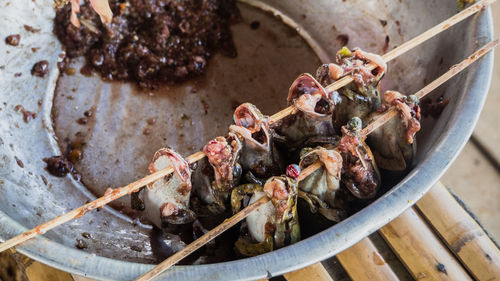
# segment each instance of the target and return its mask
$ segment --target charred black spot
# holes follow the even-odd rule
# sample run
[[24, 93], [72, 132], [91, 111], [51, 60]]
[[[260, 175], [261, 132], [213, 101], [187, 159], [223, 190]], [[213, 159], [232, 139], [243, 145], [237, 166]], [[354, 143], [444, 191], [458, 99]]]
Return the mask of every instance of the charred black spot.
[[259, 28], [260, 26], [260, 22], [258, 21], [252, 21], [250, 25], [251, 29], [255, 30]]
[[447, 271], [445, 265], [440, 263], [439, 262], [436, 266], [436, 269], [441, 272], [447, 275]]

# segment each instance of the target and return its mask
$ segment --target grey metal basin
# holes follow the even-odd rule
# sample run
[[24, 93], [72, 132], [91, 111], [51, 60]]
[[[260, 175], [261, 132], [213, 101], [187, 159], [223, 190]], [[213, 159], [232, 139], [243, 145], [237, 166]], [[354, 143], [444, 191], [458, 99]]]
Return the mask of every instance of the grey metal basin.
[[[332, 59], [345, 38], [337, 35], [348, 35], [348, 46], [358, 46], [375, 53], [383, 53], [408, 40], [457, 12], [456, 0], [412, 1], [408, 0], [350, 1], [335, 0], [295, 1], [268, 0], [262, 2], [276, 11], [268, 13], [241, 3], [242, 22], [232, 27], [239, 56], [235, 60], [215, 55], [205, 77], [174, 87], [165, 88], [150, 95], [139, 92], [129, 84], [103, 82], [96, 76], [91, 77], [60, 75], [55, 65], [62, 48], [52, 33], [54, 12], [49, 1], [11, 1], [0, 10], [0, 39], [14, 33], [22, 34], [19, 48], [1, 44], [0, 71], [0, 223], [0, 239], [6, 239], [78, 206], [100, 194], [110, 186], [119, 186], [145, 175], [146, 166], [154, 151], [168, 144], [186, 155], [197, 150], [210, 138], [225, 132], [231, 120], [231, 102], [253, 102], [267, 114], [271, 114], [284, 106], [288, 86], [300, 72], [313, 72], [318, 64]], [[261, 256], [228, 262], [206, 265], [176, 266], [161, 276], [166, 280], [228, 280], [257, 279], [298, 269], [332, 256], [349, 247], [395, 218], [419, 199], [444, 172], [470, 136], [486, 96], [491, 76], [493, 57], [491, 53], [435, 92], [434, 96], [444, 95], [452, 100], [437, 120], [426, 119], [418, 136], [418, 161], [414, 168], [392, 186], [387, 185], [377, 200], [339, 224], [290, 246]], [[122, 213], [109, 207], [47, 232], [44, 236], [28, 241], [16, 249], [21, 253], [54, 267], [70, 272], [102, 280], [130, 280], [151, 269], [155, 260], [149, 237], [150, 227], [135, 224]], [[492, 38], [492, 13], [487, 9], [390, 63], [383, 87], [411, 94]], [[87, 144], [82, 161], [77, 166], [85, 185], [69, 176], [65, 178], [54, 178], [45, 171], [42, 158], [62, 153], [58, 145], [64, 146], [79, 131]], [[43, 59], [48, 60], [51, 70], [44, 79], [29, 75], [32, 64]], [[74, 122], [88, 108], [95, 108], [95, 122], [83, 128]], [[158, 118], [157, 125], [148, 137], [141, 134], [145, 120], [153, 115]], [[39, 115], [28, 123], [23, 122], [22, 114], [13, 110], [18, 104]], [[84, 231], [92, 234], [86, 250], [79, 250], [74, 246]], [[182, 113], [189, 114], [192, 122], [178, 125], [178, 118]], [[41, 29], [40, 33], [31, 33], [23, 29], [24, 23]], [[127, 198], [112, 206], [127, 211]], [[261, 24], [258, 30], [250, 29], [250, 22], [258, 20]], [[287, 27], [280, 19], [295, 21], [294, 29]], [[205, 100], [209, 110], [203, 114], [201, 99]], [[278, 18], [272, 16], [277, 10], [284, 15]]]

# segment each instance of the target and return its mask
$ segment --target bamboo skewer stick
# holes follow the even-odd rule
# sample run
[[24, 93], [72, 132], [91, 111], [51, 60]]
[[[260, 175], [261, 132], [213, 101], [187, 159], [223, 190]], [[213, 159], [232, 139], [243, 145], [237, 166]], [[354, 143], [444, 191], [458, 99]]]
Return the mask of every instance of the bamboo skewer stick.
[[[142, 187], [167, 175], [174, 172], [173, 167], [169, 167], [156, 173], [151, 174], [143, 178], [124, 187], [118, 188], [108, 194], [93, 201], [69, 212], [55, 218], [32, 229], [20, 235], [14, 237], [0, 244], [0, 252], [15, 246], [21, 243], [58, 226], [77, 218], [81, 217], [86, 213], [97, 208], [99, 208], [116, 199], [136, 191]], [[188, 157], [187, 160], [189, 163], [193, 163], [203, 158], [205, 156], [201, 151]]]
[[[188, 256], [188, 255], [223, 232], [221, 230], [227, 229], [229, 225], [233, 225], [240, 221], [231, 221], [235, 219], [242, 219], [248, 216], [249, 212], [247, 212], [237, 217], [238, 213], [232, 217], [226, 220], [220, 225], [213, 229], [214, 232], [211, 231], [189, 245], [181, 251], [183, 256], [175, 254], [156, 266], [150, 271], [139, 277], [136, 281], [145, 281], [150, 280], [173, 265], [184, 257]], [[468, 66], [487, 53], [500, 43], [499, 39], [496, 39], [487, 44], [460, 63], [452, 67], [445, 73], [416, 93], [417, 97], [422, 97], [453, 77]], [[316, 162], [302, 171], [299, 176], [299, 181], [305, 178], [321, 166], [320, 162]], [[372, 132], [377, 128], [381, 126], [391, 119], [381, 117], [384, 121], [375, 123], [378, 125], [369, 124], [366, 128], [371, 128], [365, 132]], [[243, 213], [247, 209], [258, 203], [259, 207], [271, 200], [266, 196], [264, 196], [239, 213]], [[387, 111], [383, 116], [390, 116], [394, 117], [396, 114]], [[252, 211], [258, 209], [258, 208], [252, 208]], [[194, 243], [195, 245], [191, 247]]]
[[[91, 202], [53, 219], [8, 240], [0, 244], [0, 252], [15, 246], [56, 227], [84, 215], [85, 213], [94, 209], [102, 207], [112, 201], [137, 191], [142, 187], [174, 172], [173, 167], [167, 167], [130, 184], [116, 189], [112, 192], [97, 199]], [[410, 50], [462, 20], [463, 20], [497, 0], [483, 0], [468, 8], [446, 20], [427, 31], [387, 53], [384, 58], [387, 62]], [[270, 123], [274, 123], [295, 112], [294, 107], [289, 107], [269, 117]], [[351, 76], [346, 76], [325, 88], [332, 91], [349, 84], [352, 80]], [[205, 157], [204, 153], [200, 151], [187, 157], [188, 163], [193, 163]], [[372, 65], [369, 67], [376, 67]]]
[[[459, 73], [482, 56], [487, 53], [499, 44], [499, 39], [495, 39], [487, 44], [477, 51], [458, 64], [452, 66], [449, 70], [439, 77], [414, 94], [416, 96], [421, 99], [438, 87]], [[373, 122], [368, 125], [362, 130], [362, 134], [366, 136], [395, 116], [398, 112], [395, 108], [391, 108], [380, 117]]]

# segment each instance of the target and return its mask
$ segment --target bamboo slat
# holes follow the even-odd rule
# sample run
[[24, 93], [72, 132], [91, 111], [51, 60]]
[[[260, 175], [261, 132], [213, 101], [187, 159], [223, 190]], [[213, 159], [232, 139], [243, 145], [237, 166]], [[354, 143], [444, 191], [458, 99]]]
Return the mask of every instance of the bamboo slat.
[[353, 281], [398, 281], [399, 279], [386, 262], [369, 238], [365, 238], [350, 248], [337, 255], [338, 259]]
[[463, 264], [473, 276], [476, 280], [500, 280], [500, 251], [474, 219], [470, 216], [439, 181], [416, 205], [425, 218], [442, 238], [449, 248], [460, 260]]
[[455, 258], [434, 234], [419, 215], [413, 209], [409, 209], [389, 224], [379, 230], [380, 233], [414, 278], [418, 280], [422, 279], [431, 280], [472, 280], [465, 270]]
[[317, 263], [308, 267], [284, 274], [285, 279], [289, 281], [301, 281], [305, 280], [310, 281], [334, 281], [321, 263]]

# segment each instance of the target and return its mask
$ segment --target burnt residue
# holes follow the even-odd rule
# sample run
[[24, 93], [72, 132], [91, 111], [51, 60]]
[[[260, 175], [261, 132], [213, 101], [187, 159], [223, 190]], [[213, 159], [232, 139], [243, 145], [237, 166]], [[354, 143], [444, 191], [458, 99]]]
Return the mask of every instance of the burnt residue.
[[80, 141], [76, 140], [68, 144], [67, 149], [67, 158], [73, 165], [83, 158], [83, 147], [84, 143]]
[[202, 104], [205, 114], [208, 114], [209, 106], [209, 105], [204, 99], [200, 99], [200, 101]]
[[60, 156], [53, 156], [48, 158], [44, 158], [43, 160], [47, 165], [46, 169], [50, 172], [49, 173], [57, 177], [63, 177], [67, 175], [69, 173], [73, 171], [73, 167], [72, 163], [64, 156], [62, 155]]
[[88, 122], [89, 121], [87, 117], [82, 117], [78, 119], [77, 120], [76, 122], [81, 125], [86, 125]]
[[384, 28], [387, 24], [387, 20], [384, 20], [380, 19], [379, 21]]
[[46, 178], [42, 175], [40, 175], [40, 176], [42, 180], [45, 185], [48, 185], [48, 182]]
[[22, 161], [18, 158], [16, 157], [18, 156], [14, 156], [14, 157], [16, 161], [16, 162], [20, 168], [24, 168], [24, 165]]
[[201, 75], [205, 69], [209, 58], [216, 52], [232, 57], [237, 56], [229, 26], [240, 18], [234, 0], [215, 0], [153, 1], [131, 0], [126, 2], [118, 0], [111, 0], [109, 3], [114, 16], [111, 23], [107, 25], [103, 25], [87, 0], [80, 8], [79, 18], [82, 23], [80, 29], [70, 24], [70, 4], [57, 10], [55, 21], [55, 32], [64, 46], [69, 57], [85, 56], [88, 67], [97, 71], [105, 80], [119, 80], [136, 81], [141, 88], [156, 88], [158, 84], [180, 82]]
[[386, 53], [388, 51], [389, 47], [390, 39], [389, 35], [386, 35], [385, 39], [385, 43], [383, 47], [383, 52]]
[[65, 55], [62, 57], [59, 58], [61, 59], [57, 62], [57, 66], [60, 72], [65, 72], [66, 69], [69, 64], [70, 60], [70, 58]]
[[5, 43], [12, 46], [18, 46], [20, 41], [20, 35], [18, 34], [14, 34], [7, 36], [5, 39]]
[[19, 112], [21, 112], [23, 115], [23, 120], [25, 123], [29, 123], [31, 120], [36, 119], [37, 115], [38, 114], [27, 110], [21, 105], [17, 105], [14, 107], [14, 111]]
[[84, 232], [80, 235], [83, 235], [81, 236], [87, 239], [91, 239], [92, 238], [91, 234], [87, 232]]
[[157, 118], [158, 117], [150, 117], [152, 118], [148, 118], [146, 121], [148, 125], [152, 125], [156, 124]]
[[33, 26], [28, 25], [24, 25], [25, 30], [32, 33], [36, 33], [40, 32], [41, 29], [32, 27]]
[[257, 30], [260, 26], [260, 22], [258, 21], [252, 21], [250, 24], [251, 29], [253, 30]]
[[48, 73], [49, 69], [48, 70], [49, 62], [46, 60], [42, 60], [34, 64], [31, 70], [31, 74], [42, 78]]
[[142, 248], [141, 247], [136, 245], [133, 245], [129, 248], [132, 250], [136, 252], [142, 252]]
[[445, 265], [441, 263], [438, 263], [436, 266], [436, 268], [438, 271], [443, 273], [447, 275], [447, 271]]
[[93, 116], [93, 109], [90, 109], [84, 112], [84, 116], [89, 118]]
[[136, 210], [141, 211], [145, 210], [145, 204], [141, 197], [139, 196], [141, 191], [146, 187], [142, 187], [138, 192], [133, 192], [131, 195], [131, 205], [132, 209]]
[[445, 107], [449, 104], [450, 100], [449, 98], [444, 98], [442, 95], [440, 96], [434, 100], [430, 97], [424, 99], [420, 102], [420, 106], [422, 114], [422, 116], [426, 118], [427, 117], [431, 116], [432, 118], [437, 119], [441, 114]]
[[88, 246], [86, 242], [82, 239], [76, 239], [77, 243], [75, 245], [76, 248], [80, 249], [84, 249], [88, 248]]

